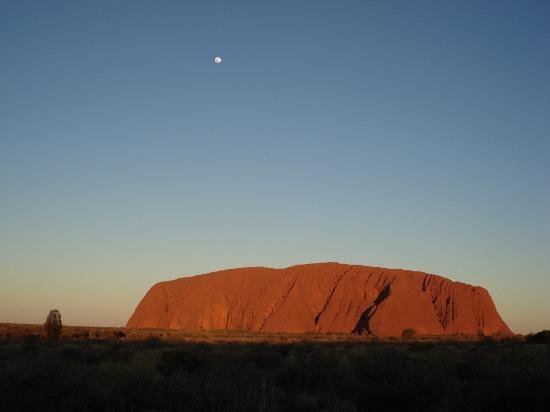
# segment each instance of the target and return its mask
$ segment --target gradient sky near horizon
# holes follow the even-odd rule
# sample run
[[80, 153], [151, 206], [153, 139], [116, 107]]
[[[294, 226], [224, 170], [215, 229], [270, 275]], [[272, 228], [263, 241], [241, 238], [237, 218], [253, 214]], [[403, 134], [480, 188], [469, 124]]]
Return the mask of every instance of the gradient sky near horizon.
[[[344, 1], [199, 1], [47, 1], [0, 2], [0, 322], [42, 323], [49, 309], [59, 308], [67, 325], [123, 325], [149, 286], [159, 281], [230, 267], [263, 266], [284, 267], [299, 263], [331, 261], [422, 270], [488, 288], [504, 320], [519, 334], [550, 328], [550, 1]], [[219, 66], [212, 62], [217, 54], [225, 59]]]

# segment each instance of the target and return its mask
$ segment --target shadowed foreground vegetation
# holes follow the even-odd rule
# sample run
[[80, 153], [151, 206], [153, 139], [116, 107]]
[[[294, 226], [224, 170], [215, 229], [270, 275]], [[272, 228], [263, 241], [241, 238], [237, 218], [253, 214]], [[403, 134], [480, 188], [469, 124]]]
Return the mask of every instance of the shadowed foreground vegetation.
[[307, 341], [292, 343], [234, 342], [168, 342], [153, 338], [140, 341], [76, 339], [52, 343], [36, 337], [0, 340], [0, 393], [3, 410], [203, 410], [223, 411], [329, 410], [336, 411], [372, 410], [550, 410], [550, 345], [547, 341], [503, 340], [458, 341], [328, 342]]

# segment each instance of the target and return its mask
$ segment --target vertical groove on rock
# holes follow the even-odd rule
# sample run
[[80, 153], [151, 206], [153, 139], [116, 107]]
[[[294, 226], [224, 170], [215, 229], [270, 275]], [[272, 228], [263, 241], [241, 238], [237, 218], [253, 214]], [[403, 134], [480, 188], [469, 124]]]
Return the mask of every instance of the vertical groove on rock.
[[164, 299], [164, 311], [165, 313], [169, 313], [168, 298], [167, 292], [165, 287], [163, 285], [162, 291], [163, 289]]
[[334, 286], [330, 292], [322, 308], [314, 318], [314, 322], [315, 326], [317, 326], [321, 315], [326, 309], [328, 306], [334, 293], [340, 282], [346, 273], [347, 273], [353, 268], [351, 267], [343, 272], [339, 277], [336, 282]]
[[260, 329], [259, 327], [260, 332], [264, 327], [266, 323], [273, 315], [276, 312], [282, 307], [288, 297], [295, 285], [297, 280], [296, 276], [291, 282], [290, 287], [288, 287], [286, 291], [283, 295], [281, 300], [277, 302], [276, 303], [269, 314], [264, 318], [262, 319]]

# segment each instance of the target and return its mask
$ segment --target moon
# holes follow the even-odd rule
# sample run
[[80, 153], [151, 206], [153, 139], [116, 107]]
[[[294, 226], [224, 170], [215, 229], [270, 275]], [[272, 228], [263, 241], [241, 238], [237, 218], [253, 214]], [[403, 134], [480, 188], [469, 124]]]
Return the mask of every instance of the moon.
[[221, 64], [223, 60], [222, 57], [218, 56], [217, 55], [214, 59], [214, 63], [217, 64]]

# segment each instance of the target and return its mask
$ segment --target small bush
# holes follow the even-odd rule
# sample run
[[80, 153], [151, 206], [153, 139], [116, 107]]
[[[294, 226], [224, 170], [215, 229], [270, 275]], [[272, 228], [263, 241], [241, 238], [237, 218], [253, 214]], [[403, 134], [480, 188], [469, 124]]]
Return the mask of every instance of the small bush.
[[407, 328], [402, 331], [401, 337], [406, 340], [410, 340], [415, 339], [418, 335], [417, 331], [415, 329]]
[[59, 310], [55, 309], [50, 311], [45, 323], [44, 326], [49, 341], [58, 341], [61, 334], [62, 324], [61, 315]]
[[122, 331], [114, 331], [113, 334], [116, 338], [125, 338], [126, 336], [126, 334]]

